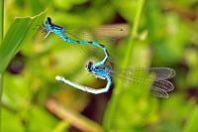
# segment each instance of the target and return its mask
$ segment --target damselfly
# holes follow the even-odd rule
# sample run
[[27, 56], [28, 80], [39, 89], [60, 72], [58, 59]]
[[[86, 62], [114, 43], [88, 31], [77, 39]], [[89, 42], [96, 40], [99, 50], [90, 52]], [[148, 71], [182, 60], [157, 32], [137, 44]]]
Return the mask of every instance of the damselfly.
[[60, 26], [53, 24], [50, 17], [47, 17], [47, 19], [44, 24], [44, 28], [43, 31], [47, 32], [47, 33], [44, 38], [48, 38], [46, 37], [51, 33], [55, 33], [57, 35], [66, 42], [71, 43], [79, 44], [84, 45], [92, 45], [96, 47], [98, 47], [102, 49], [104, 51], [105, 55], [104, 59], [96, 64], [96, 65], [100, 66], [104, 65], [107, 60], [108, 60], [109, 54], [107, 49], [104, 45], [94, 41], [90, 41], [76, 40], [71, 38], [67, 36], [67, 32], [66, 32], [67, 30]]
[[[125, 78], [124, 79], [128, 81], [132, 81], [136, 79], [134, 78], [133, 80], [132, 75], [137, 70], [132, 70], [128, 69], [115, 71], [110, 68], [104, 66], [97, 66], [90, 61], [86, 67], [87, 71], [95, 76], [95, 77], [106, 80], [107, 82], [106, 86], [104, 88], [98, 89], [93, 88], [81, 85], [70, 81], [60, 76], [56, 76], [56, 80], [57, 80], [67, 85], [69, 85], [77, 89], [90, 93], [95, 94], [99, 94], [107, 92], [111, 86], [113, 82], [112, 83], [112, 78], [113, 74], [116, 74], [121, 76]], [[163, 98], [168, 98], [168, 92], [172, 91], [174, 88], [173, 84], [169, 81], [166, 79], [169, 79], [175, 76], [175, 70], [171, 68], [163, 67], [158, 67], [154, 68], [149, 68], [148, 70], [144, 69], [138, 69], [140, 71], [147, 71], [147, 72], [155, 74], [155, 78], [152, 85], [150, 90], [153, 95]]]

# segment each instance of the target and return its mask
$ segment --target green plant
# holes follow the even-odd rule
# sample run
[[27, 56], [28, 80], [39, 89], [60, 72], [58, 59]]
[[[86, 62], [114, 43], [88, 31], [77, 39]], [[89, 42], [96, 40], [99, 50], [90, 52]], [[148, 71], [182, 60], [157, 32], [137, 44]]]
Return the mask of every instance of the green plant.
[[[5, 71], [9, 63], [16, 54], [20, 49], [20, 47], [23, 43], [26, 39], [27, 40], [32, 37], [32, 35], [37, 31], [32, 29], [38, 28], [38, 25], [41, 25], [45, 16], [45, 12], [40, 13], [40, 14], [33, 17], [15, 18], [14, 21], [10, 27], [8, 31], [5, 35], [5, 37], [2, 36], [4, 36], [3, 25], [4, 27], [3, 21], [4, 23], [4, 11], [3, 13], [4, 7], [4, 1], [1, 1], [0, 6], [1, 10], [0, 15], [1, 13], [0, 24], [0, 30], [1, 28], [0, 35], [0, 99], [2, 99], [3, 87], [3, 74]], [[2, 108], [2, 102], [0, 108], [1, 110]]]

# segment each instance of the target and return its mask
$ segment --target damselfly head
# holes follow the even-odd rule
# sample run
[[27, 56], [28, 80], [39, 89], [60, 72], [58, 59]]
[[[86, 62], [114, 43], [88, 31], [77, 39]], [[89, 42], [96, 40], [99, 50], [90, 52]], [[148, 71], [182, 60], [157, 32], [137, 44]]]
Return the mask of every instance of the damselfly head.
[[50, 24], [52, 24], [51, 19], [50, 17], [47, 17], [47, 19], [45, 23], [48, 24], [52, 25]]
[[47, 17], [47, 19], [44, 24], [44, 26], [46, 29], [51, 31], [52, 30], [61, 31], [61, 29], [63, 33], [64, 32], [64, 28], [60, 26], [56, 25], [53, 23], [52, 24], [52, 19], [49, 17]]
[[46, 18], [48, 19], [44, 22], [45, 23], [41, 25], [37, 25], [36, 24], [35, 29], [42, 31], [40, 32], [49, 32], [49, 30], [50, 32], [49, 27], [51, 23], [51, 18], [49, 17]]
[[44, 23], [44, 28], [50, 30], [52, 28], [52, 24], [51, 19], [50, 17], [47, 17], [46, 21]]
[[90, 60], [86, 66], [86, 68], [90, 73], [92, 70], [93, 64], [92, 60], [91, 62]]

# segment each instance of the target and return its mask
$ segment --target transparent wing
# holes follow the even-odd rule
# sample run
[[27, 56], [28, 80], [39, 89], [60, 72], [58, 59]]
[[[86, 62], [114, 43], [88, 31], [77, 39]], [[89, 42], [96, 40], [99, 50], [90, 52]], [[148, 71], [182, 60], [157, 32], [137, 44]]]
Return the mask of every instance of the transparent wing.
[[166, 80], [157, 80], [159, 81], [154, 81], [152, 85], [152, 86], [156, 87], [154, 88], [162, 89], [167, 92], [173, 91], [174, 90], [174, 86], [170, 81]]
[[150, 90], [151, 94], [158, 97], [163, 98], [168, 98], [169, 96], [167, 92], [162, 89], [159, 89], [155, 87], [152, 87]]
[[166, 80], [157, 80], [159, 81], [154, 81], [150, 90], [152, 95], [162, 98], [167, 98], [169, 97], [168, 92], [172, 91], [174, 88], [174, 86], [170, 81]]
[[[172, 91], [174, 89], [174, 85], [169, 81], [165, 79], [167, 79], [171, 78], [175, 76], [175, 70], [171, 68], [165, 67], [154, 67], [156, 68], [142, 69], [144, 68], [128, 69], [121, 69], [116, 71], [114, 70], [110, 70], [110, 73], [117, 77], [115, 78], [122, 79], [123, 79], [127, 81], [132, 82], [143, 83], [147, 81], [150, 81], [149, 73], [155, 74], [155, 78], [153, 83], [152, 84], [151, 89], [150, 87], [151, 94], [161, 98], [168, 98], [168, 92]], [[144, 74], [140, 74], [143, 73], [148, 73], [148, 75]]]
[[129, 25], [125, 24], [113, 24], [109, 25], [103, 25], [97, 28], [88, 29], [87, 27], [86, 31], [84, 28], [76, 28], [74, 27], [66, 28], [66, 33], [71, 33], [78, 34], [80, 37], [86, 39], [84, 40], [89, 40], [94, 37], [94, 39], [102, 37], [111, 38], [121, 38], [126, 37], [129, 33]]
[[95, 31], [96, 35], [101, 36], [109, 36], [113, 37], [118, 38], [126, 37], [129, 33], [129, 25], [125, 24], [115, 24], [111, 25], [104, 25], [99, 28], [95, 29]]
[[153, 67], [155, 68], [151, 68], [145, 69], [147, 68], [142, 68], [126, 69], [118, 69], [109, 71], [113, 74], [117, 74], [115, 75], [120, 74], [122, 76], [126, 76], [124, 77], [129, 78], [140, 72], [142, 72], [151, 73], [155, 75], [155, 79], [156, 81], [159, 80], [164, 80], [169, 79], [175, 76], [176, 73], [174, 69], [167, 67]]
[[149, 68], [148, 72], [149, 70], [149, 73], [154, 73], [155, 75], [155, 80], [160, 80], [173, 78], [176, 74], [175, 70], [171, 68], [167, 67], [157, 67], [153, 68]]

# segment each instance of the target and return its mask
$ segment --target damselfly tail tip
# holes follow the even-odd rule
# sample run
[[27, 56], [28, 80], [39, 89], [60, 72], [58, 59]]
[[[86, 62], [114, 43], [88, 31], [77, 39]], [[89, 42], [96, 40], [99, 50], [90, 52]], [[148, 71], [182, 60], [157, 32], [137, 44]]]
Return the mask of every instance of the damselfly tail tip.
[[57, 76], [54, 78], [58, 81], [62, 80], [62, 77], [57, 75]]

